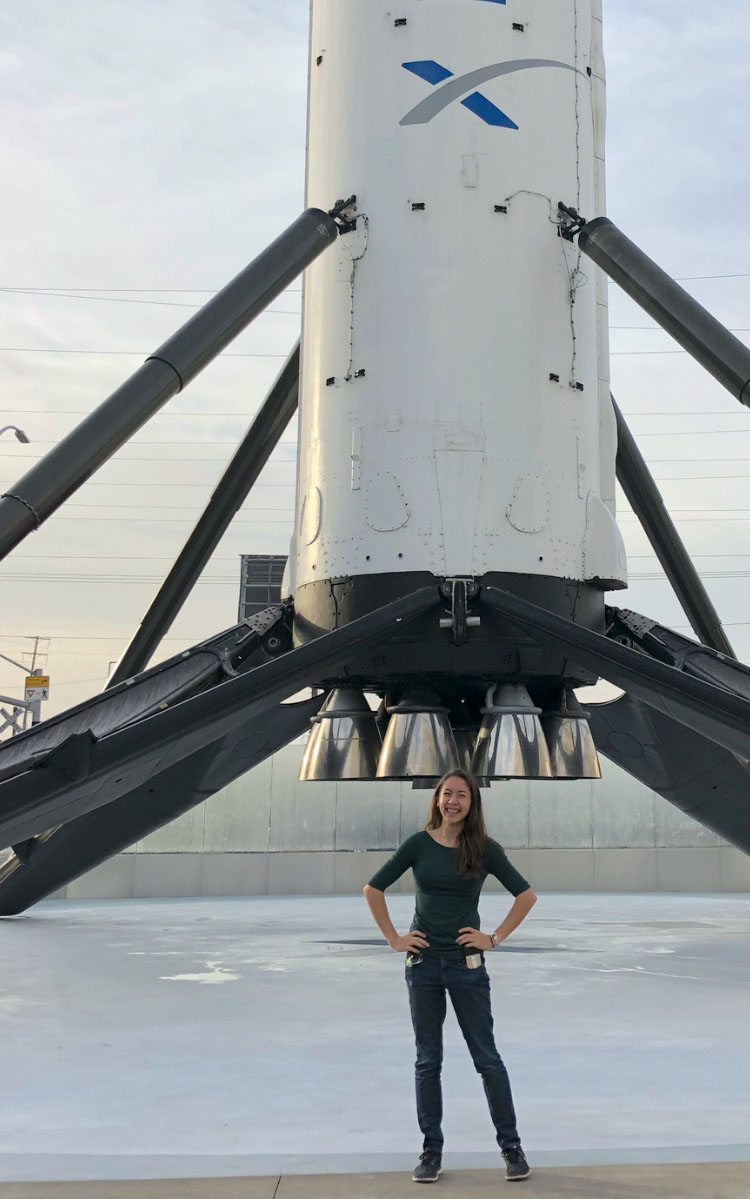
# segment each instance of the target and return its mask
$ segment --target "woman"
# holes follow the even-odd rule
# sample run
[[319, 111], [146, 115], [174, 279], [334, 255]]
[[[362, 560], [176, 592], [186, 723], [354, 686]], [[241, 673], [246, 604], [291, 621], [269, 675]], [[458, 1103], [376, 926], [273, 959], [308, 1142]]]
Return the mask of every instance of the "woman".
[[[415, 1182], [435, 1182], [440, 1175], [443, 1144], [441, 1083], [442, 1037], [447, 991], [476, 1069], [481, 1075], [499, 1145], [505, 1160], [508, 1181], [527, 1179], [530, 1171], [520, 1143], [508, 1075], [494, 1043], [489, 981], [483, 952], [496, 948], [520, 924], [536, 902], [536, 895], [509, 861], [499, 844], [488, 837], [484, 824], [480, 790], [473, 776], [459, 768], [442, 777], [434, 793], [426, 829], [409, 837], [363, 889], [376, 923], [392, 948], [407, 955], [405, 971], [417, 1051], [415, 1069], [418, 1122], [424, 1138], [423, 1151], [412, 1176]], [[490, 872], [516, 897], [507, 917], [492, 934], [481, 932], [477, 905], [483, 883]], [[390, 920], [384, 893], [410, 867], [414, 872], [416, 908], [409, 933], [400, 936]]]

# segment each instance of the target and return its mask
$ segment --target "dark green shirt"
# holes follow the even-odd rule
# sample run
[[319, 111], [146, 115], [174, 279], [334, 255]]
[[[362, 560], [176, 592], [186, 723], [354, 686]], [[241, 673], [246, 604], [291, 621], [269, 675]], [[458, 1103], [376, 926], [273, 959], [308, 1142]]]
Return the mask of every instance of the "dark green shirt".
[[475, 878], [462, 878], [457, 869], [458, 850], [440, 844], [425, 830], [408, 837], [390, 858], [369, 881], [370, 887], [384, 891], [401, 877], [409, 867], [414, 871], [416, 906], [410, 929], [422, 931], [429, 943], [424, 956], [462, 958], [464, 949], [455, 943], [460, 929], [465, 927], [480, 928], [478, 901], [483, 884], [488, 874], [495, 876], [512, 895], [516, 896], [529, 889], [529, 884], [512, 865], [497, 842], [488, 841], [484, 854], [483, 872]]

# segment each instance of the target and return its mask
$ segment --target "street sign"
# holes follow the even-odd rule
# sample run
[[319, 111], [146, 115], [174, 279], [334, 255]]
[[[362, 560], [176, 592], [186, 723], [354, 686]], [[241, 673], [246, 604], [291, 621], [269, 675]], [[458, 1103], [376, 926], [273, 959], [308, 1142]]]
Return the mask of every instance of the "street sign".
[[49, 676], [27, 676], [25, 680], [25, 700], [29, 702], [40, 700], [47, 700], [49, 697], [49, 690], [50, 680]]

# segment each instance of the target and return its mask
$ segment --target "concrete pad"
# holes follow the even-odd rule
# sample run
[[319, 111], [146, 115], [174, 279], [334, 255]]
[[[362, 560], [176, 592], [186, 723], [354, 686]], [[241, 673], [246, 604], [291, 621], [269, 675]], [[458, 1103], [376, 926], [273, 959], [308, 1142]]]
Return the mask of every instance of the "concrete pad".
[[[721, 1163], [717, 1165], [630, 1166], [534, 1169], [521, 1196], [543, 1195], [550, 1199], [630, 1199], [637, 1194], [640, 1199], [723, 1199], [746, 1199], [750, 1191], [750, 1163]], [[414, 1199], [414, 1185], [408, 1172], [396, 1174], [305, 1176], [282, 1176], [275, 1199]], [[498, 1196], [498, 1185], [506, 1181], [503, 1170], [452, 1172], [446, 1168], [439, 1181], [441, 1196]]]
[[[400, 956], [385, 946], [360, 895], [47, 903], [0, 923], [0, 954], [11, 966], [0, 973], [0, 1030], [5, 1084], [0, 1099], [0, 1182], [40, 1184], [51, 1181], [226, 1178], [409, 1173], [420, 1147], [413, 1095], [414, 1047]], [[535, 1171], [620, 1166], [625, 1180], [636, 1166], [750, 1160], [750, 1038], [746, 998], [750, 977], [750, 896], [551, 894], [541, 893], [538, 905], [503, 947], [488, 957], [497, 1042], [510, 1074], [523, 1142]], [[490, 1170], [497, 1180], [499, 1159], [481, 1085], [450, 1010], [445, 1026], [445, 1189], [456, 1172]], [[394, 925], [402, 932], [410, 924], [413, 897], [387, 893]], [[481, 904], [483, 927], [498, 922], [508, 907], [508, 895], [487, 894]]]
[[277, 1192], [278, 1177], [264, 1178], [216, 1178], [145, 1180], [9, 1183], [0, 1184], [0, 1199], [273, 1199]]
[[[409, 1199], [415, 1195], [409, 1170], [395, 1173], [294, 1175], [259, 1177], [87, 1182], [12, 1183], [0, 1185], [0, 1199]], [[750, 1191], [750, 1162], [732, 1163], [535, 1168], [521, 1196], [544, 1196], [548, 1199], [630, 1199], [637, 1194], [642, 1199], [746, 1199]], [[441, 1195], [495, 1197], [505, 1172], [500, 1168], [489, 1171], [444, 1171], [439, 1182]]]

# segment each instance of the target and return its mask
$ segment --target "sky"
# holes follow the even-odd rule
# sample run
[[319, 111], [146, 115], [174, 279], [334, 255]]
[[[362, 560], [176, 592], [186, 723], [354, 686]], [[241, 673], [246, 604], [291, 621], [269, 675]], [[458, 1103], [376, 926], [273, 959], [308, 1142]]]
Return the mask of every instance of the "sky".
[[[7, 431], [0, 440], [0, 479], [5, 490], [99, 403], [202, 303], [268, 244], [303, 208], [308, 9], [306, 0], [6, 0], [0, 11], [0, 142], [4, 239], [0, 277], [0, 424], [20, 424], [31, 442], [20, 446]], [[25, 540], [0, 567], [0, 652], [26, 664], [36, 636], [52, 681], [49, 716], [99, 691], [138, 623], [299, 332], [298, 282], [37, 532]], [[603, 0], [608, 77], [608, 215], [746, 343], [750, 337], [750, 243], [747, 233], [750, 10], [744, 0], [709, 5], [703, 0]], [[610, 291], [612, 386], [741, 658], [750, 660], [750, 415], [612, 285]], [[295, 429], [290, 427], [247, 503], [222, 542], [158, 653], [164, 657], [236, 622], [240, 553], [288, 552], [294, 494]], [[616, 601], [688, 633], [687, 622], [643, 534], [623, 504], [621, 522], [630, 559], [631, 587]], [[20, 695], [22, 671], [0, 659], [0, 693]]]

